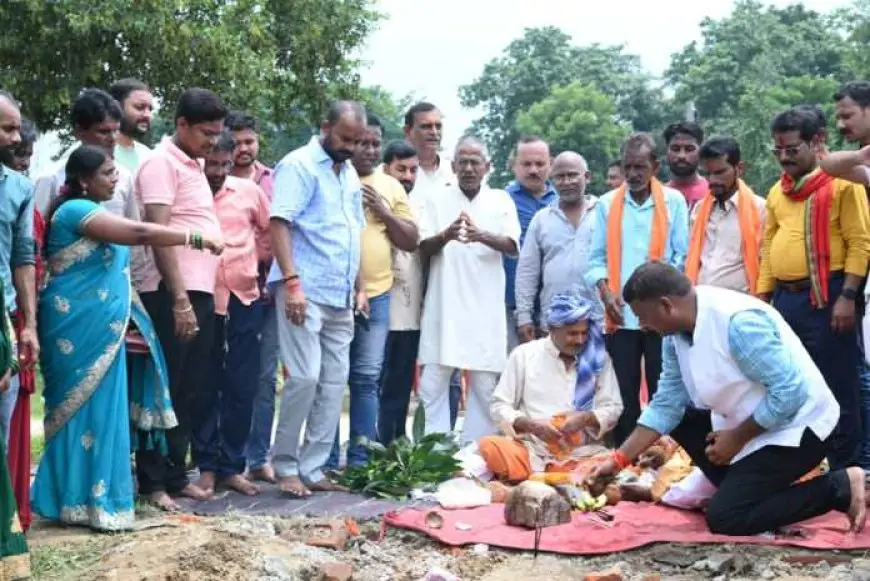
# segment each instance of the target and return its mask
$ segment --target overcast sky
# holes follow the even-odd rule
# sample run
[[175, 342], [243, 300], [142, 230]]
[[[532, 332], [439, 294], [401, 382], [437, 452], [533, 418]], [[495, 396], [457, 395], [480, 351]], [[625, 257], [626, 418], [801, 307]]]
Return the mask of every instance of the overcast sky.
[[[449, 149], [478, 114], [460, 107], [457, 88], [474, 80], [481, 72], [485, 63], [497, 56], [512, 40], [521, 36], [524, 28], [551, 25], [558, 26], [571, 35], [577, 44], [625, 44], [629, 52], [640, 56], [646, 68], [655, 74], [661, 74], [669, 64], [670, 56], [691, 41], [700, 39], [699, 23], [705, 17], [721, 18], [730, 12], [735, 1], [664, 0], [658, 3], [645, 0], [533, 0], [378, 0], [378, 9], [388, 17], [370, 39], [362, 56], [368, 64], [361, 74], [364, 84], [380, 84], [399, 96], [410, 93], [435, 103], [445, 115], [445, 147]], [[802, 3], [815, 10], [827, 11], [850, 3], [842, 0], [806, 0]], [[794, 3], [787, 0], [766, 0], [768, 4], [782, 6]]]

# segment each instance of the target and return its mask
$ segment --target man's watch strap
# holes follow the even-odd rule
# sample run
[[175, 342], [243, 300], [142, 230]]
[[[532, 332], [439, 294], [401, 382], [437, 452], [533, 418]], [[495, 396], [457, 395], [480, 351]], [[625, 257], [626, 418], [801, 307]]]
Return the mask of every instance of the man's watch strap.
[[841, 293], [842, 297], [848, 300], [852, 300], [853, 301], [857, 299], [858, 294], [856, 289], [850, 288], [844, 288]]

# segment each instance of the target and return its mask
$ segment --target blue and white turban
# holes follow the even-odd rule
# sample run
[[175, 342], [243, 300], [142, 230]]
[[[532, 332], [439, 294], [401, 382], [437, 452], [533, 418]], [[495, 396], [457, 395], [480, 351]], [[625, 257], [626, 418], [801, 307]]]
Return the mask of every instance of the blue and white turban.
[[600, 324], [593, 317], [593, 304], [579, 294], [570, 292], [557, 294], [552, 297], [546, 316], [547, 326], [551, 329], [574, 324], [585, 320], [589, 326], [589, 332], [588, 341], [577, 355], [576, 364], [577, 376], [574, 399], [574, 408], [579, 411], [586, 411], [591, 410], [593, 403], [597, 376], [602, 372], [606, 359], [606, 354], [603, 335]]

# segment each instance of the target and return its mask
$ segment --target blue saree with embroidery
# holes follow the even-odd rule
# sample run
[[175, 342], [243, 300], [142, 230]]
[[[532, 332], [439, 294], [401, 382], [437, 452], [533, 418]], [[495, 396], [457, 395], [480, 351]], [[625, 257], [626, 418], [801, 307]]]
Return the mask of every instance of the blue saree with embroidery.
[[[64, 202], [52, 216], [46, 246], [49, 280], [39, 299], [38, 324], [41, 347], [40, 363], [44, 381], [46, 447], [32, 489], [33, 510], [44, 518], [106, 531], [130, 530], [134, 521], [134, 491], [131, 467], [131, 432], [157, 432], [177, 425], [169, 403], [165, 364], [150, 321], [131, 289], [128, 264], [129, 252], [127, 247], [95, 241], [82, 234], [85, 225], [96, 213], [106, 211], [94, 202], [78, 199]], [[129, 372], [125, 341], [130, 318], [151, 350], [139, 355], [133, 355]], [[160, 437], [149, 439], [159, 445]]]

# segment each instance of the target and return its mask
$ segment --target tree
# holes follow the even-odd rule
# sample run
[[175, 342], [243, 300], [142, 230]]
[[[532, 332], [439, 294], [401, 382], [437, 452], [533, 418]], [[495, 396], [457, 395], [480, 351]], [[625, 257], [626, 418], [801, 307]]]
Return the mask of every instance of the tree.
[[615, 99], [588, 84], [576, 82], [566, 86], [554, 88], [549, 96], [535, 104], [518, 116], [516, 126], [520, 132], [539, 135], [550, 143], [553, 155], [569, 150], [578, 152], [584, 156], [590, 168], [603, 173], [604, 169], [618, 154], [621, 143], [628, 131], [628, 127], [618, 121]]
[[353, 90], [358, 83], [354, 53], [381, 17], [372, 8], [373, 0], [176, 0], [103, 1], [96, 3], [86, 0], [24, 0], [0, 3], [0, 18], [6, 30], [0, 38], [0, 76], [4, 87], [23, 103], [24, 112], [44, 131], [65, 127], [69, 105], [83, 86], [105, 87], [120, 77], [135, 76], [149, 84], [162, 104], [169, 107], [186, 86], [202, 86], [219, 92], [231, 106], [252, 110], [265, 120], [288, 124], [301, 114], [308, 122], [318, 117], [329, 97]]
[[473, 123], [471, 131], [488, 142], [493, 160], [493, 182], [502, 184], [511, 178], [507, 165], [510, 152], [520, 135], [516, 123], [518, 116], [549, 95], [553, 87], [566, 86], [576, 81], [594, 86], [602, 93], [613, 97], [619, 119], [641, 131], [660, 125], [663, 113], [661, 92], [650, 87], [650, 77], [643, 72], [638, 56], [624, 54], [622, 46], [593, 45], [581, 47], [571, 45], [571, 37], [556, 27], [527, 28], [522, 37], [511, 42], [500, 56], [486, 64], [480, 76], [472, 83], [460, 88], [460, 100], [464, 107], [483, 107], [484, 115]]

